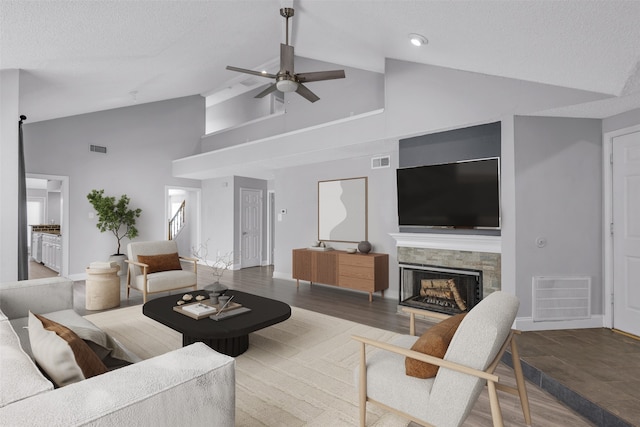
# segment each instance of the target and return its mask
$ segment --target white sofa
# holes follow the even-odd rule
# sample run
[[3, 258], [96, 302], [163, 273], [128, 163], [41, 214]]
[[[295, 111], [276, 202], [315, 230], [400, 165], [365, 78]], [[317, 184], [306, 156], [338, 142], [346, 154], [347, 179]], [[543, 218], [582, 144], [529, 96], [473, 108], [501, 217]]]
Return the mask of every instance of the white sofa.
[[57, 389], [40, 371], [28, 353], [28, 331], [24, 329], [29, 310], [62, 323], [61, 318], [79, 322], [86, 321], [73, 311], [73, 282], [63, 278], [49, 278], [0, 284], [0, 426], [113, 426], [134, 425], [139, 426], [200, 425], [233, 426], [235, 422], [235, 362], [233, 358], [218, 353], [200, 342], [163, 355], [113, 370]]

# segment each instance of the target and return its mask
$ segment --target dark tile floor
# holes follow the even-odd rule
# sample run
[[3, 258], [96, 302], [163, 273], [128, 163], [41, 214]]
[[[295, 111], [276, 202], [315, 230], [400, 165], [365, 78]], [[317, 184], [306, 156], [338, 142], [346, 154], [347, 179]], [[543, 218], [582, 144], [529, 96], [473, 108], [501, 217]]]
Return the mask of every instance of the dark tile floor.
[[594, 329], [562, 330], [554, 331], [524, 332], [517, 339], [521, 359], [525, 364], [524, 368], [526, 376], [533, 382], [549, 392], [599, 426], [640, 426], [640, 341], [604, 328]]

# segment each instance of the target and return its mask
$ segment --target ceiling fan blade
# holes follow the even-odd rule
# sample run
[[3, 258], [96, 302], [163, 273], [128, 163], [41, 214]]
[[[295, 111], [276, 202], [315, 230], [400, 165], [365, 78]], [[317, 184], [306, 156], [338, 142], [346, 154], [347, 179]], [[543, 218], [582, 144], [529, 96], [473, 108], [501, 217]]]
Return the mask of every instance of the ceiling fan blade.
[[294, 47], [286, 44], [281, 44], [280, 57], [280, 72], [286, 72], [290, 75], [294, 75]]
[[270, 85], [264, 90], [255, 96], [254, 98], [262, 98], [267, 95], [273, 92], [278, 89], [277, 88], [276, 83], [274, 83]]
[[227, 66], [226, 68], [227, 70], [239, 72], [258, 76], [270, 78], [274, 79], [278, 76], [272, 74], [241, 68], [231, 66]]
[[299, 95], [303, 96], [304, 98], [313, 103], [320, 99], [320, 98], [311, 91], [305, 86], [301, 84], [298, 84], [298, 87], [296, 91]]
[[345, 78], [345, 74], [344, 70], [333, 70], [331, 71], [322, 71], [316, 72], [300, 73], [296, 75], [297, 80], [304, 83], [318, 81]]

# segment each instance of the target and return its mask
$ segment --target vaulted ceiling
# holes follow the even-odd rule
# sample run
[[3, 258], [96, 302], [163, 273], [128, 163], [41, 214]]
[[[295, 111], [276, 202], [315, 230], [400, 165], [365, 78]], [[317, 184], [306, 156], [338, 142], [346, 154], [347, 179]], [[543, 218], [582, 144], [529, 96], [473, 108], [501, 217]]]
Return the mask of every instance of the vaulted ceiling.
[[[257, 69], [274, 61], [279, 55], [279, 43], [284, 42], [284, 20], [279, 14], [280, 7], [295, 7], [292, 42], [299, 56], [384, 73], [385, 57], [610, 94], [612, 99], [565, 109], [567, 115], [602, 118], [640, 106], [640, 1], [434, 1], [384, 0], [332, 1], [328, 0], [94, 1], [0, 1], [0, 69], [20, 69], [20, 110], [31, 122], [190, 95], [215, 92], [238, 80], [238, 74], [225, 70], [226, 65]], [[408, 33], [422, 33], [429, 43], [419, 49], [409, 44]]]

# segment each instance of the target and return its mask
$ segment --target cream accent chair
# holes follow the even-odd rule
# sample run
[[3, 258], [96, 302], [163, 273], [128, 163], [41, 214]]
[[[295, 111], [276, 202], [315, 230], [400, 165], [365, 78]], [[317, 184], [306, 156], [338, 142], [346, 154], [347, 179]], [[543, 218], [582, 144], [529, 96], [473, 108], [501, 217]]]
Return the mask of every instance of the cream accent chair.
[[[359, 389], [360, 425], [366, 426], [366, 403], [370, 402], [422, 425], [442, 427], [459, 427], [468, 416], [485, 384], [488, 386], [492, 417], [494, 426], [504, 426], [496, 389], [519, 395], [526, 424], [531, 426], [531, 420], [527, 395], [517, 349], [511, 328], [519, 306], [519, 301], [515, 296], [502, 292], [494, 292], [485, 298], [466, 315], [455, 333], [443, 359], [410, 350], [418, 337], [410, 335], [402, 335], [388, 344], [361, 337], [354, 337], [361, 345], [361, 362], [355, 373]], [[499, 377], [493, 373], [508, 346], [512, 352], [517, 388], [499, 384]], [[405, 374], [405, 360], [406, 356], [440, 366], [435, 378], [419, 379]], [[415, 332], [415, 313], [429, 315], [425, 310], [406, 310], [411, 313], [410, 332]], [[366, 354], [367, 344], [382, 349]]]
[[148, 273], [148, 265], [138, 261], [138, 255], [157, 255], [178, 253], [177, 245], [175, 241], [168, 240], [164, 241], [132, 242], [128, 244], [127, 249], [128, 254], [127, 287], [127, 298], [129, 298], [131, 288], [143, 292], [143, 300], [146, 304], [148, 294], [164, 292], [185, 288], [190, 288], [197, 289], [197, 260], [193, 258], [179, 257], [181, 261], [193, 262], [193, 271], [183, 270], [174, 270]]

